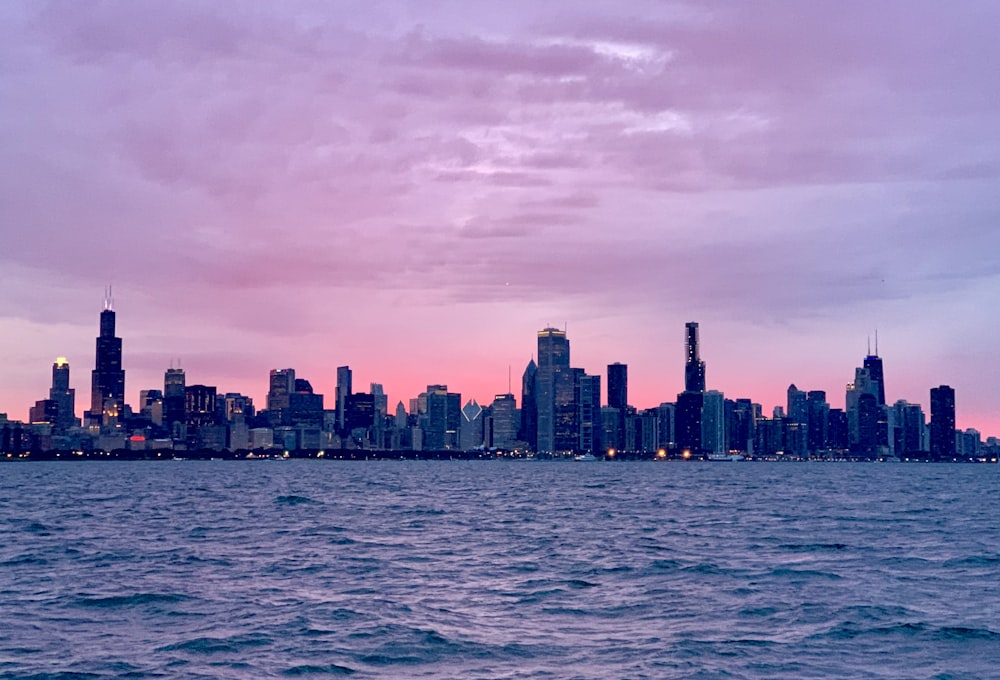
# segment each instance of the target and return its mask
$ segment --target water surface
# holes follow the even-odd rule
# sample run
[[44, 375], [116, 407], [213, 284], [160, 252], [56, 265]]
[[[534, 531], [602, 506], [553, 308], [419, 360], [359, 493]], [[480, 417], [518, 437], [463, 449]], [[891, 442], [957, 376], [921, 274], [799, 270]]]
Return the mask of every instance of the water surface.
[[692, 463], [335, 462], [333, 461], [16, 463], [0, 465], [0, 670], [1, 677], [251, 677], [324, 676], [446, 678], [983, 678], [1000, 676], [1000, 539], [997, 515], [1000, 467], [983, 465]]

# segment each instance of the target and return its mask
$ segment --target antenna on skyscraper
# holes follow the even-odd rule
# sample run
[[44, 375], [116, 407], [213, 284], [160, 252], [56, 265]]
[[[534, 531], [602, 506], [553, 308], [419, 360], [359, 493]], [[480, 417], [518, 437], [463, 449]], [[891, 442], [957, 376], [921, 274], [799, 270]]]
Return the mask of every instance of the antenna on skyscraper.
[[508, 394], [511, 394], [511, 366], [509, 363], [508, 368]]
[[867, 355], [871, 357], [871, 336], [869, 335], [867, 339]]
[[875, 332], [875, 356], [878, 356], [878, 331], [876, 327]]

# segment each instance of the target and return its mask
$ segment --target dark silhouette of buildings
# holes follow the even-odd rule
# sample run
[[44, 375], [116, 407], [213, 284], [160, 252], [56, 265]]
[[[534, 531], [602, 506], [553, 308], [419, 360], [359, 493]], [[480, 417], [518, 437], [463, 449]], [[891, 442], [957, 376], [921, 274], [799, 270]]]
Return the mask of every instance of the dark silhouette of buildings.
[[705, 363], [700, 359], [699, 348], [699, 323], [689, 321], [686, 325], [686, 353], [685, 376], [685, 391], [692, 392], [704, 392], [706, 387]]
[[607, 378], [608, 382], [607, 391], [607, 405], [613, 408], [619, 409], [623, 411], [628, 404], [627, 387], [627, 364], [616, 362], [607, 366]]
[[65, 358], [59, 357], [52, 366], [52, 382], [48, 399], [54, 403], [54, 432], [61, 435], [77, 424], [75, 413], [75, 390], [70, 387], [70, 366]]
[[537, 450], [544, 453], [552, 453], [562, 451], [572, 451], [575, 447], [573, 427], [574, 415], [574, 383], [570, 368], [570, 346], [565, 332], [551, 327], [538, 332], [538, 364], [536, 376], [537, 420]]
[[172, 431], [176, 423], [184, 423], [186, 407], [186, 377], [183, 369], [171, 367], [165, 371], [163, 395], [163, 424], [168, 431]]
[[955, 390], [945, 384], [930, 390], [930, 445], [932, 457], [938, 459], [950, 459], [956, 457], [955, 410]]
[[347, 431], [347, 400], [349, 395], [353, 394], [352, 379], [352, 372], [349, 366], [341, 366], [337, 368], [336, 401], [337, 424], [340, 432], [343, 433]]
[[526, 367], [522, 377], [521, 422], [519, 433], [519, 439], [525, 442], [531, 450], [537, 450], [538, 424], [537, 389], [537, 366], [533, 358]]
[[106, 293], [105, 306], [100, 316], [100, 331], [96, 341], [96, 357], [95, 368], [92, 373], [92, 382], [90, 416], [90, 423], [98, 424], [105, 428], [117, 426], [119, 419], [125, 416], [125, 372], [122, 368], [122, 340], [115, 335], [116, 319], [110, 289]]

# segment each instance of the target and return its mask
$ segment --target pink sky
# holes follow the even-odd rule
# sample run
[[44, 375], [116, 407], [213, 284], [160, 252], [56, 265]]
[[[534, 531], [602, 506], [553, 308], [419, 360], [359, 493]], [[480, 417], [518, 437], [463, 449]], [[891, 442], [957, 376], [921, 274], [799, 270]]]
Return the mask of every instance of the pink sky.
[[54, 357], [69, 357], [80, 412], [86, 405], [104, 286], [113, 283], [130, 401], [143, 389], [162, 387], [163, 370], [179, 359], [190, 382], [251, 394], [262, 406], [269, 369], [289, 367], [331, 396], [338, 364], [353, 367], [356, 390], [380, 381], [395, 404], [438, 382], [484, 403], [507, 388], [508, 365], [516, 386], [542, 327], [568, 325], [573, 364], [600, 374], [614, 360], [629, 363], [630, 401], [642, 409], [674, 398], [683, 385], [683, 322], [699, 320], [709, 387], [771, 406], [784, 403], [785, 388], [824, 389], [837, 407], [877, 327], [889, 398], [928, 404], [929, 388], [946, 382], [957, 390], [958, 425], [1000, 436], [998, 331], [1000, 290], [1000, 81], [999, 4], [991, 1], [769, 2], [175, 2], [0, 3], [0, 244], [0, 412], [24, 419], [32, 401], [46, 397]]

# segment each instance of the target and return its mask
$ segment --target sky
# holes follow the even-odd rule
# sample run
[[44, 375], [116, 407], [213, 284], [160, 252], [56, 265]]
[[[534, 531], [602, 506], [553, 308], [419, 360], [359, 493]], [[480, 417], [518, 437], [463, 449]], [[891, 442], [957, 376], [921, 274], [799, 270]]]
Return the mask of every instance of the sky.
[[683, 386], [684, 322], [699, 321], [708, 387], [771, 407], [784, 403], [787, 386], [825, 390], [836, 408], [877, 331], [889, 399], [929, 404], [929, 388], [947, 383], [956, 389], [958, 426], [1000, 436], [1000, 313], [1000, 79], [1000, 2], [913, 0], [655, 2], [297, 1], [9, 1], [0, 5], [0, 411], [24, 420], [33, 401], [47, 397], [55, 357], [68, 357], [80, 412], [86, 407], [105, 286], [112, 284], [130, 403], [141, 389], [162, 388], [164, 369], [181, 365], [189, 381], [250, 394], [262, 407], [270, 369], [291, 367], [332, 402], [337, 366], [351, 365], [356, 392], [381, 382], [392, 405], [440, 382], [486, 405], [512, 381], [515, 394], [542, 327], [567, 328], [573, 365], [603, 375], [612, 361], [629, 364], [629, 401], [641, 409], [674, 399]]

